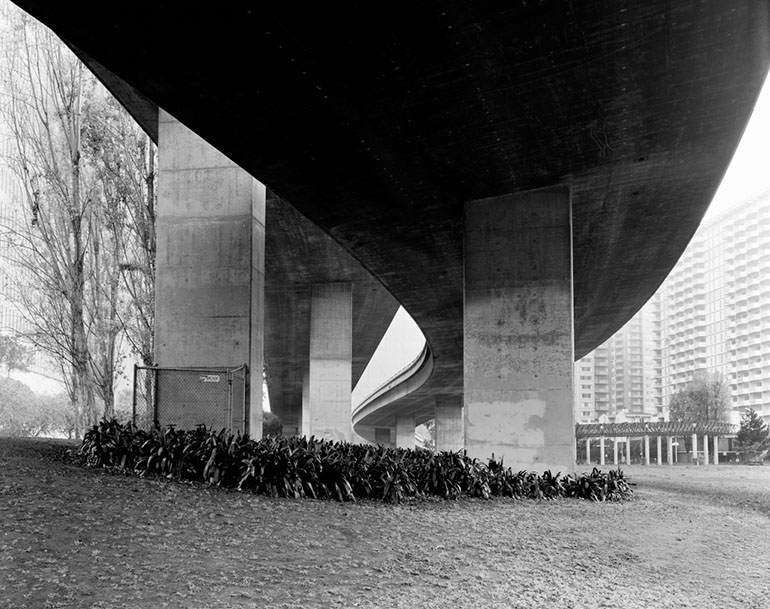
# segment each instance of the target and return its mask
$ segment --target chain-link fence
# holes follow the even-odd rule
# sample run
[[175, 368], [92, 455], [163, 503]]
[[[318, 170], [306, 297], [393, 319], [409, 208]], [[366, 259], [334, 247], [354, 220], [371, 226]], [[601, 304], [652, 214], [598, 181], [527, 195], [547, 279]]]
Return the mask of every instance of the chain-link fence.
[[173, 368], [134, 366], [133, 420], [139, 427], [147, 428], [157, 419], [161, 425], [173, 425], [180, 429], [192, 429], [201, 423], [212, 429], [225, 428], [245, 433], [247, 424], [247, 393], [248, 371], [246, 365], [235, 368]]

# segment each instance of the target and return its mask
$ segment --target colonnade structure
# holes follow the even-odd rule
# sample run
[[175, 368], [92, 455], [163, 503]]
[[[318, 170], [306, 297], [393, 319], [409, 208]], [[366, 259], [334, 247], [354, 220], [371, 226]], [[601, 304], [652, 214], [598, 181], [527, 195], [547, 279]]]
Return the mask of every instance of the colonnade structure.
[[[189, 4], [181, 13], [175, 3], [14, 0], [60, 35], [120, 100], [152, 137], [178, 121], [218, 153], [209, 167], [196, 168], [184, 145], [161, 171], [159, 222], [159, 308], [168, 323], [158, 334], [159, 355], [169, 367], [188, 361], [249, 363], [253, 379], [265, 355], [270, 376], [270, 342], [292, 336], [293, 313], [313, 307], [306, 331], [297, 324], [301, 356], [291, 362], [290, 428], [344, 437], [355, 432], [371, 442], [386, 428], [403, 437], [413, 425], [438, 415], [449, 445], [460, 437], [471, 456], [485, 458], [493, 453], [513, 468], [573, 470], [572, 362], [604, 342], [647, 301], [679, 258], [699, 223], [735, 151], [770, 65], [770, 9], [756, 0], [705, 3], [701, 0], [588, 1], [569, 5], [515, 2], [492, 10], [483, 3], [439, 2], [377, 5], [344, 2], [311, 4], [298, 11], [288, 3]], [[268, 307], [269, 269], [261, 254], [271, 219], [260, 207], [271, 191], [330, 239], [412, 315], [427, 340], [426, 351], [395, 384], [343, 420], [352, 378], [346, 362], [355, 359], [355, 288], [331, 271], [320, 281], [296, 280], [295, 287], [309, 297], [271, 317]], [[302, 261], [305, 233], [298, 226], [268, 258]], [[249, 431], [260, 434], [260, 418], [252, 395]], [[334, 271], [337, 255], [323, 262]]]
[[[671, 465], [678, 462], [678, 455], [687, 452], [678, 450], [677, 439], [691, 439], [691, 451], [687, 456], [689, 462], [707, 465], [719, 463], [720, 437], [735, 436], [739, 426], [728, 423], [718, 422], [692, 423], [663, 422], [588, 424], [578, 424], [575, 428], [575, 440], [585, 440], [585, 451], [582, 455], [577, 453], [577, 441], [576, 446], [575, 460], [579, 461], [583, 456], [586, 464], [606, 465], [608, 442], [612, 445], [611, 465], [627, 464], [631, 463], [631, 439], [643, 439], [643, 445], [639, 456], [642, 463], [649, 465], [653, 463], [659, 465], [666, 464]], [[592, 461], [592, 446], [599, 445], [599, 460]], [[651, 440], [656, 448], [652, 453]], [[665, 453], [663, 442], [665, 438]]]

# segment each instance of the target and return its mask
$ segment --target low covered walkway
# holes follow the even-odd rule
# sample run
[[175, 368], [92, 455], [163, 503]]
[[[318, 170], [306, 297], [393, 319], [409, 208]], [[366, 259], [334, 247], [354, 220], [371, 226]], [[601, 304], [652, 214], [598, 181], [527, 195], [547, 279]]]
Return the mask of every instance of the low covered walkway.
[[[718, 422], [694, 423], [668, 422], [627, 422], [623, 423], [591, 424], [577, 424], [575, 431], [575, 460], [578, 460], [578, 440], [585, 440], [585, 463], [592, 464], [591, 451], [592, 442], [599, 443], [599, 454], [598, 465], [606, 465], [606, 442], [608, 438], [612, 443], [612, 462], [615, 466], [621, 463], [630, 464], [632, 455], [632, 439], [641, 439], [640, 456], [644, 464], [663, 464], [665, 455], [665, 463], [672, 464], [678, 462], [680, 453], [688, 456], [691, 463], [719, 464], [720, 438], [736, 435], [739, 426], [728, 423]], [[687, 438], [691, 438], [691, 451], [679, 450], [679, 441], [681, 437], [683, 449]], [[655, 438], [656, 449], [654, 459], [651, 453], [651, 437]], [[665, 453], [662, 438], [666, 439]], [[709, 448], [709, 439], [711, 439], [711, 452]]]

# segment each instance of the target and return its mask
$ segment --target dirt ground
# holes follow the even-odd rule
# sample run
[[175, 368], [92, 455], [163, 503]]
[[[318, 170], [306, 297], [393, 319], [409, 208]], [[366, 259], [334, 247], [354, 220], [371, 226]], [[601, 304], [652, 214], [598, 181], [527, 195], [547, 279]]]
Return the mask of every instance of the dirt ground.
[[355, 607], [484, 609], [489, 607], [624, 608], [693, 607], [770, 608], [770, 467], [729, 466], [709, 467], [631, 467], [626, 471], [637, 485], [635, 500], [621, 504], [596, 504], [572, 499], [549, 503], [513, 500], [438, 502], [393, 506], [367, 502], [352, 504], [274, 499], [81, 468], [63, 460], [64, 442], [0, 439], [0, 608], [130, 608]]

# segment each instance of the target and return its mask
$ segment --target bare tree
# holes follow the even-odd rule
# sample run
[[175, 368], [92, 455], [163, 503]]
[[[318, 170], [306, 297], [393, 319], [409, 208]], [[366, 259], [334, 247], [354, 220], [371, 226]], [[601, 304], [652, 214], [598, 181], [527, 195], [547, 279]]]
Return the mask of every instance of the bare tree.
[[[76, 416], [76, 435], [102, 415], [110, 418], [114, 413], [114, 385], [125, 350], [121, 345], [125, 336], [144, 362], [152, 358], [155, 235], [154, 148], [121, 106], [101, 87], [73, 54], [49, 31], [19, 12], [5, 20], [12, 25], [5, 42], [7, 72], [2, 111], [15, 149], [8, 162], [18, 176], [23, 192], [18, 218], [2, 227], [2, 236], [10, 246], [14, 263], [9, 279], [16, 284], [17, 303], [31, 329], [26, 334], [33, 343], [59, 360]], [[98, 413], [97, 399], [104, 405]]]
[[95, 419], [94, 402], [89, 375], [89, 358], [84, 311], [87, 241], [91, 199], [82, 172], [81, 137], [84, 99], [88, 94], [83, 66], [63, 50], [51, 33], [32, 23], [28, 17], [23, 16], [14, 22], [6, 55], [9, 77], [5, 83], [9, 92], [4, 113], [16, 146], [15, 157], [11, 164], [20, 178], [26, 201], [23, 224], [7, 228], [14, 247], [19, 248], [21, 271], [15, 278], [26, 284], [18, 291], [24, 302], [22, 308], [32, 328], [30, 338], [37, 346], [58, 356], [67, 366], [67, 387], [81, 425], [87, 425]]
[[104, 190], [103, 226], [107, 227], [118, 265], [122, 295], [117, 313], [132, 349], [146, 366], [153, 362], [156, 235], [156, 148], [150, 139], [127, 114], [114, 98], [108, 97], [103, 100], [101, 120], [92, 122], [89, 140], [99, 181]]

